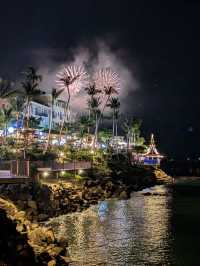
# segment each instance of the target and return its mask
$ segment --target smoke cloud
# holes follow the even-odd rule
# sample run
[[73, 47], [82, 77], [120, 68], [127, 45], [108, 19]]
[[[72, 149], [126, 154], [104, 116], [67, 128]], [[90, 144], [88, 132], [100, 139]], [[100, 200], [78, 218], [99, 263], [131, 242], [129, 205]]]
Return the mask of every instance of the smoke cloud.
[[[56, 81], [56, 74], [61, 71], [63, 67], [70, 64], [83, 65], [86, 69], [86, 70], [90, 76], [99, 69], [109, 67], [115, 72], [119, 75], [121, 86], [119, 94], [120, 99], [121, 103], [121, 108], [122, 112], [126, 112], [127, 108], [126, 103], [131, 101], [126, 101], [127, 97], [135, 90], [139, 89], [139, 84], [136, 77], [136, 66], [131, 62], [129, 54], [125, 50], [113, 48], [111, 43], [100, 40], [96, 40], [91, 43], [85, 43], [84, 45], [76, 47], [65, 52], [58, 52], [58, 50], [54, 50], [48, 49], [42, 50], [32, 51], [32, 56], [34, 59], [34, 65], [37, 65], [39, 73], [43, 75], [43, 80], [41, 86], [42, 89], [50, 93], [52, 87], [57, 87]], [[87, 96], [83, 88], [76, 96], [72, 97], [71, 102], [71, 107], [74, 112], [83, 112], [83, 108], [86, 108]], [[66, 94], [62, 94], [62, 98], [65, 99]]]

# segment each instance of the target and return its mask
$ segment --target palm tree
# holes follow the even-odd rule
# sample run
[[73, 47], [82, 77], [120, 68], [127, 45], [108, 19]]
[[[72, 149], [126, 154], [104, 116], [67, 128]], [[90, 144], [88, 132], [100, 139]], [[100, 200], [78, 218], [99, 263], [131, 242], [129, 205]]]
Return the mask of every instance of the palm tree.
[[120, 103], [119, 98], [115, 97], [115, 98], [113, 97], [111, 98], [110, 98], [108, 103], [107, 106], [111, 108], [113, 114], [112, 115], [113, 122], [112, 123], [112, 136], [114, 139], [115, 134], [117, 137], [117, 121], [119, 113], [119, 111]]
[[25, 99], [24, 118], [26, 117], [26, 126], [28, 129], [29, 124], [30, 114], [30, 102], [37, 96], [44, 94], [38, 87], [39, 87], [39, 84], [42, 80], [42, 76], [38, 74], [37, 75], [37, 71], [34, 67], [30, 66], [31, 67], [28, 67], [26, 71], [21, 73], [25, 76], [25, 81], [21, 82], [22, 86], [22, 90], [23, 89], [21, 93], [24, 95]]
[[0, 98], [4, 99], [9, 97], [12, 96], [17, 92], [17, 90], [13, 88], [14, 83], [11, 82], [7, 80], [0, 78]]
[[97, 89], [96, 88], [95, 84], [91, 85], [89, 87], [85, 88], [85, 90], [89, 96], [93, 97], [98, 94], [101, 93], [101, 90]]
[[[95, 84], [91, 85], [89, 87], [85, 88], [85, 90], [90, 98], [88, 101], [88, 109], [89, 113], [88, 114], [89, 120], [91, 120], [91, 113], [92, 109], [90, 105], [90, 101], [92, 102], [96, 95], [97, 95], [102, 92], [100, 91], [102, 90], [96, 89], [96, 88]], [[88, 134], [90, 131], [90, 127], [88, 127]]]
[[93, 116], [94, 116], [95, 124], [95, 135], [93, 144], [93, 148], [95, 148], [98, 132], [98, 117], [99, 117], [101, 112], [100, 112], [99, 108], [101, 104], [101, 98], [99, 97], [91, 97], [88, 101], [88, 106], [91, 111]]
[[0, 121], [4, 129], [4, 138], [6, 141], [7, 136], [8, 126], [8, 124], [12, 118], [12, 107], [3, 107], [1, 111], [1, 118], [0, 120], [2, 121]]
[[131, 134], [131, 138], [133, 142], [134, 147], [143, 145], [145, 141], [143, 137], [141, 137], [141, 131], [140, 129], [142, 124], [142, 120], [138, 119], [134, 119], [133, 118], [132, 123], [130, 130]]
[[11, 97], [9, 103], [10, 101], [10, 104], [12, 107], [14, 114], [16, 118], [16, 122], [17, 126], [18, 129], [18, 124], [22, 111], [23, 111], [24, 97], [20, 95], [18, 95], [14, 97]]
[[49, 147], [51, 135], [52, 125], [53, 120], [54, 106], [56, 100], [61, 94], [64, 90], [65, 89], [58, 90], [54, 88], [52, 88], [51, 95], [51, 110], [49, 122], [49, 127], [48, 138], [46, 147], [45, 151], [47, 151], [48, 147]]
[[127, 142], [127, 153], [128, 153], [130, 145], [131, 130], [131, 122], [130, 120], [126, 118], [122, 126], [123, 129], [126, 134]]
[[114, 87], [110, 86], [108, 87], [104, 87], [104, 92], [103, 90], [104, 95], [103, 98], [105, 99], [104, 102], [104, 103], [98, 117], [95, 131], [95, 141], [93, 142], [97, 143], [98, 139], [98, 130], [100, 122], [106, 107], [107, 106], [110, 99], [113, 94], [117, 94], [118, 93], [116, 89]]
[[83, 139], [87, 133], [87, 129], [89, 124], [90, 124], [90, 121], [88, 117], [84, 115], [81, 115], [79, 118], [78, 122], [79, 124], [79, 135], [81, 139], [81, 147], [82, 149]]

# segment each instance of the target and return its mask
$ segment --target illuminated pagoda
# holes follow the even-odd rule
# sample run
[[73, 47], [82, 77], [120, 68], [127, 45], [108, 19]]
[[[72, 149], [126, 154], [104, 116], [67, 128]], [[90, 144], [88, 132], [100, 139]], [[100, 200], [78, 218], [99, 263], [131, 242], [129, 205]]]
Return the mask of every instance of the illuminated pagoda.
[[149, 146], [146, 153], [144, 154], [143, 155], [143, 164], [146, 165], [160, 165], [161, 160], [164, 156], [159, 153], [156, 147], [154, 139], [154, 135], [152, 134], [151, 133], [151, 138]]
[[132, 163], [135, 164], [151, 165], [153, 166], [160, 165], [161, 160], [164, 156], [159, 153], [156, 147], [154, 139], [154, 135], [152, 134], [151, 133], [151, 138], [150, 143], [147, 149], [147, 152], [145, 153], [141, 153], [133, 152], [132, 155]]

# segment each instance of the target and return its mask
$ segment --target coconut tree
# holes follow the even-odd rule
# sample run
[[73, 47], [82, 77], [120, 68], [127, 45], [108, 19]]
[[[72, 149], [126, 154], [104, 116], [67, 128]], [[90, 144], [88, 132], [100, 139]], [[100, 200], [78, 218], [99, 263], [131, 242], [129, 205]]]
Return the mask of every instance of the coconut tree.
[[145, 141], [146, 140], [142, 137], [141, 136], [141, 131], [140, 129], [142, 124], [142, 120], [138, 119], [133, 119], [132, 122], [130, 130], [131, 134], [131, 138], [133, 142], [134, 147], [143, 145]]
[[112, 137], [114, 138], [115, 135], [117, 135], [117, 119], [119, 114], [119, 110], [120, 104], [119, 98], [115, 97], [111, 97], [108, 102], [107, 106], [111, 108], [112, 112]]
[[53, 118], [54, 108], [55, 102], [62, 93], [64, 89], [58, 90], [56, 88], [52, 88], [51, 93], [51, 109], [49, 123], [49, 129], [47, 143], [45, 151], [47, 151], [48, 148], [50, 143], [51, 134], [52, 126]]
[[103, 95], [102, 96], [102, 107], [97, 121], [97, 125], [95, 131], [95, 142], [97, 142], [98, 136], [98, 130], [100, 122], [106, 107], [107, 106], [110, 99], [114, 94], [118, 94], [118, 92], [120, 88], [120, 82], [117, 73], [113, 72], [111, 68], [104, 68], [106, 69], [102, 69], [96, 72], [94, 76], [95, 83], [97, 88], [100, 89]]
[[79, 118], [78, 122], [79, 126], [78, 124], [80, 139], [81, 137], [81, 146], [82, 148], [83, 138], [88, 135], [88, 128], [92, 125], [91, 120], [87, 115], [81, 115]]
[[[85, 88], [85, 90], [90, 98], [89, 97], [88, 104], [88, 109], [89, 113], [88, 114], [89, 120], [91, 120], [91, 112], [95, 113], [93, 109], [97, 108], [95, 106], [98, 100], [99, 102], [99, 104], [96, 105], [100, 106], [100, 102], [100, 98], [95, 100], [93, 100], [97, 95], [101, 93], [101, 90], [97, 89], [96, 88], [95, 84], [90, 85], [89, 87]], [[88, 134], [90, 131], [90, 127], [88, 127]]]
[[19, 125], [19, 120], [21, 116], [23, 109], [24, 99], [23, 95], [16, 95], [15, 97], [11, 97], [9, 100], [11, 106], [12, 106], [14, 117], [15, 115], [16, 121], [16, 125], [18, 129]]
[[88, 105], [89, 109], [90, 109], [95, 121], [95, 135], [93, 143], [93, 148], [95, 148], [97, 136], [98, 130], [98, 117], [99, 117], [101, 112], [99, 108], [101, 104], [101, 97], [91, 97], [88, 101]]
[[125, 133], [126, 133], [127, 145], [127, 152], [128, 152], [130, 145], [131, 130], [131, 123], [130, 119], [126, 118], [123, 124], [122, 123], [122, 127]]
[[45, 92], [44, 92], [39, 89], [39, 85], [42, 80], [42, 76], [38, 74], [36, 69], [34, 67], [30, 66], [29, 66], [26, 71], [25, 71], [21, 73], [25, 76], [25, 80], [22, 82], [21, 83], [22, 87], [21, 94], [24, 96], [25, 100], [24, 115], [23, 120], [23, 124], [26, 117], [26, 127], [30, 126], [29, 125], [30, 113], [30, 103], [34, 98], [43, 94], [45, 94]]
[[71, 99], [71, 96], [77, 94], [80, 90], [81, 88], [85, 87], [88, 82], [88, 76], [83, 66], [70, 65], [70, 66], [65, 67], [62, 71], [57, 74], [57, 78], [58, 78], [56, 81], [58, 85], [59, 85], [61, 89], [64, 89], [67, 94], [67, 99], [64, 110], [64, 114], [60, 130], [60, 135], [59, 139], [61, 144], [61, 138], [64, 125], [64, 124], [66, 120], [66, 116], [68, 113], [69, 108]]

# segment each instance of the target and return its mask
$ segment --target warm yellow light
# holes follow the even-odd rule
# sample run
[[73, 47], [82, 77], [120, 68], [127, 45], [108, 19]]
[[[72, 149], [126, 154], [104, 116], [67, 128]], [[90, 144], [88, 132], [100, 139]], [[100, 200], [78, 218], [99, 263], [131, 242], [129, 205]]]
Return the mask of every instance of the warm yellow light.
[[62, 152], [60, 152], [60, 156], [63, 157], [64, 155], [64, 153]]
[[61, 171], [61, 175], [64, 175], [65, 173], [65, 171]]
[[78, 172], [78, 174], [82, 174], [84, 171], [85, 170], [79, 169]]
[[50, 174], [49, 173], [45, 171], [44, 173], [43, 171], [43, 176], [46, 177]]

